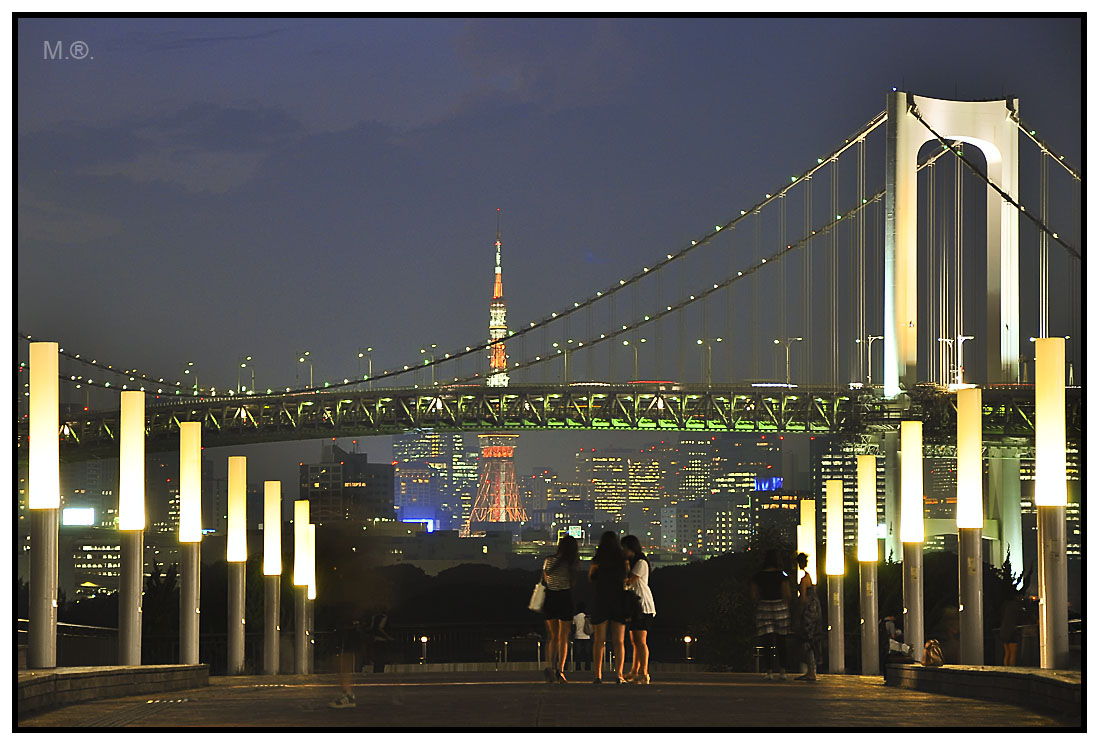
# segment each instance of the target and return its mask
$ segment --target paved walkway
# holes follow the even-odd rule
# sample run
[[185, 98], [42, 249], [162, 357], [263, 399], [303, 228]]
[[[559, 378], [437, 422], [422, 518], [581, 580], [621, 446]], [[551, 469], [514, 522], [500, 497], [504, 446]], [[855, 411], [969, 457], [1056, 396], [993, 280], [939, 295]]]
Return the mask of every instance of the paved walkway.
[[880, 677], [822, 675], [817, 683], [765, 681], [761, 676], [746, 674], [696, 673], [665, 674], [648, 686], [593, 685], [578, 673], [569, 685], [547, 685], [534, 673], [457, 673], [449, 674], [359, 674], [352, 679], [358, 707], [333, 711], [325, 706], [340, 692], [335, 675], [212, 677], [208, 687], [142, 697], [135, 696], [77, 704], [19, 721], [19, 727], [161, 727], [175, 730], [189, 727], [358, 728], [460, 729], [525, 728], [710, 728], [733, 729], [753, 727], [795, 728], [998, 727], [1020, 728], [1079, 727], [1079, 721], [1042, 714], [1015, 706], [885, 687]]

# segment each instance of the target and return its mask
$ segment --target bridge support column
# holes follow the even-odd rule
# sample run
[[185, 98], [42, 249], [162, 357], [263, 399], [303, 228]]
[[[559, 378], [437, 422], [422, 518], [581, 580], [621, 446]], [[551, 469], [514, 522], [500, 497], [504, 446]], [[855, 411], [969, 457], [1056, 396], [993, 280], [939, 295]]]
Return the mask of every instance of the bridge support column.
[[29, 668], [56, 668], [58, 573], [58, 543], [59, 509], [55, 508], [30, 509], [31, 521], [31, 548], [28, 653], [27, 663]]
[[999, 521], [1000, 529], [1000, 551], [995, 563], [1001, 565], [1010, 558], [1012, 571], [1017, 574], [1023, 572], [1026, 567], [1022, 538], [1021, 511], [1021, 485], [1018, 448], [989, 448], [989, 517]]
[[180, 602], [180, 664], [199, 664], [199, 629], [200, 597], [201, 543], [197, 542], [181, 543]]
[[229, 675], [241, 675], [244, 671], [245, 604], [245, 578], [246, 562], [234, 562], [228, 562], [228, 608], [227, 631], [228, 642], [227, 671]]
[[958, 528], [959, 554], [959, 578], [960, 664], [984, 665], [983, 604], [982, 528]]
[[307, 599], [307, 671], [310, 675], [314, 673], [315, 652], [315, 601], [311, 599]]
[[280, 627], [279, 623], [280, 609], [281, 575], [276, 574], [264, 576], [265, 597], [265, 613], [263, 671], [265, 675], [275, 675], [279, 673], [280, 659]]
[[915, 661], [921, 661], [923, 656], [924, 636], [923, 597], [923, 568], [922, 543], [906, 542], [903, 546], [903, 579], [902, 584], [903, 610], [903, 641], [912, 647], [912, 656]]
[[878, 593], [877, 562], [863, 561], [859, 565], [861, 595], [860, 599], [861, 661], [861, 675], [880, 675], [879, 655], [878, 614]]
[[295, 622], [294, 637], [294, 674], [308, 674], [308, 651], [307, 646], [308, 642], [307, 621], [307, 587], [303, 585], [294, 587], [293, 591], [294, 599]]
[[829, 673], [838, 674], [845, 674], [844, 618], [843, 587], [844, 575], [828, 575], [827, 580], [828, 604], [828, 641]]
[[125, 666], [141, 666], [143, 553], [143, 530], [120, 530], [121, 566], [119, 593], [118, 644], [119, 664]]

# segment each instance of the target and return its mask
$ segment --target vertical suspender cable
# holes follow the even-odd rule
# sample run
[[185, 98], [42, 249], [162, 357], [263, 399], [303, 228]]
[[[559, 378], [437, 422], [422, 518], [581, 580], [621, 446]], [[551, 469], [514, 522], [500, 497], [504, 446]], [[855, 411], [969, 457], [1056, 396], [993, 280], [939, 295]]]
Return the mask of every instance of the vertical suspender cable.
[[803, 248], [803, 303], [805, 351], [804, 374], [802, 378], [807, 386], [812, 384], [811, 374], [812, 364], [812, 328], [811, 319], [812, 289], [811, 280], [812, 268], [811, 264], [812, 228], [812, 176], [805, 178], [804, 234], [807, 238]]
[[961, 347], [963, 340], [958, 338], [965, 333], [964, 302], [964, 241], [965, 237], [964, 220], [966, 216], [965, 207], [965, 200], [966, 172], [960, 169], [958, 189], [959, 189], [959, 208], [960, 218], [958, 222], [958, 239], [955, 250], [955, 266], [954, 270], [955, 304], [956, 323], [955, 328], [955, 363], [958, 367], [957, 375], [962, 376], [961, 363], [963, 357]]
[[928, 299], [927, 304], [927, 338], [927, 369], [928, 381], [936, 381], [935, 362], [939, 345], [936, 340], [941, 334], [937, 326], [936, 304], [930, 301], [932, 287], [936, 284], [935, 273], [935, 253], [936, 249], [935, 230], [935, 169], [933, 161], [926, 167], [927, 177], [927, 189], [926, 234], [927, 238], [926, 259], [927, 269], [925, 273], [927, 289], [923, 296]]
[[[686, 354], [685, 350], [686, 334], [685, 312], [683, 307], [676, 311], [679, 323], [679, 375], [678, 380], [682, 382], [686, 376]], [[685, 281], [684, 277], [685, 273], [683, 262], [679, 262], [679, 299], [685, 296]], [[705, 370], [700, 368], [700, 381], [704, 381]]]
[[[610, 382], [618, 382], [615, 377], [616, 367], [615, 363], [617, 355], [617, 350], [615, 344], [606, 344], [608, 352], [609, 371], [607, 380]], [[615, 302], [617, 293], [610, 296], [610, 320], [609, 331], [617, 330], [616, 309]]]
[[[1038, 336], [1044, 338], [1049, 335], [1049, 252], [1048, 235], [1043, 231], [1039, 231], [1038, 305]], [[1046, 152], [1043, 148], [1040, 154], [1040, 219], [1043, 224], [1048, 224], [1048, 173]]]
[[[753, 271], [750, 279], [751, 293], [750, 326], [750, 335], [752, 370], [752, 378], [756, 380], [760, 379], [760, 362], [759, 357], [761, 349], [759, 336], [761, 334], [757, 309], [758, 303], [758, 272]], [[760, 213], [757, 209], [754, 214], [753, 267], [758, 266], [760, 258], [760, 228], [761, 218]]]
[[[731, 285], [724, 290], [726, 302], [726, 313], [727, 317], [725, 350], [727, 362], [727, 380], [736, 381], [736, 373], [734, 369], [734, 356], [736, 332], [737, 325], [734, 318], [733, 286]], [[729, 239], [730, 275], [736, 268], [735, 254], [732, 235]], [[735, 226], [729, 231], [735, 230]]]
[[[862, 343], [866, 343], [866, 284], [865, 216], [863, 206], [865, 198], [865, 137], [858, 141], [857, 152], [857, 204], [859, 211], [857, 216], [856, 285], [857, 294], [856, 305], [856, 336]], [[863, 354], [857, 350], [859, 375], [858, 380], [865, 380], [862, 366], [863, 362]]]
[[[788, 300], [786, 282], [786, 256], [784, 253], [780, 261], [780, 286], [778, 295], [780, 310], [780, 330], [783, 341], [788, 338], [787, 319], [787, 304]], [[779, 247], [783, 249], [786, 245], [786, 209], [785, 194], [779, 194]]]
[[[831, 351], [829, 355], [831, 364], [831, 382], [833, 389], [838, 387], [838, 359], [839, 355], [838, 318], [838, 236], [839, 225], [835, 225], [830, 231], [830, 317]], [[830, 208], [829, 221], [838, 213], [838, 159], [833, 158], [831, 169], [830, 200]]]
[[[587, 310], [587, 338], [590, 344], [594, 340], [593, 311], [594, 304], [589, 304]], [[590, 350], [585, 354], [586, 360], [587, 379], [590, 381], [596, 379], [593, 373], [594, 359], [594, 353]]]

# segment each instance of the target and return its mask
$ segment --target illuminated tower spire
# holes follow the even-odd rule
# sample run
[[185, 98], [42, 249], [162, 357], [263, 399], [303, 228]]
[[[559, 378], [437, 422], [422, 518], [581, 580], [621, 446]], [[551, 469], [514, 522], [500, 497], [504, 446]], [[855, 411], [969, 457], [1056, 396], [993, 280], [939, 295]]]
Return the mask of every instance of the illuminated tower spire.
[[509, 377], [507, 373], [507, 358], [504, 340], [508, 333], [506, 319], [506, 304], [503, 297], [502, 282], [500, 225], [500, 209], [497, 208], [498, 223], [495, 245], [495, 268], [493, 298], [490, 307], [490, 319], [489, 328], [491, 345], [489, 355], [491, 374], [487, 381], [488, 386], [502, 387], [509, 385]]

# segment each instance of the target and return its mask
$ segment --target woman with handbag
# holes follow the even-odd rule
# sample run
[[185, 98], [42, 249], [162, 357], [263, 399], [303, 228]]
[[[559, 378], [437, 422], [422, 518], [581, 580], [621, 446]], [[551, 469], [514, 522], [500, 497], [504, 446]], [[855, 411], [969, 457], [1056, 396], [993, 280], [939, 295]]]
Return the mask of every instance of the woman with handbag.
[[823, 616], [816, 588], [807, 569], [808, 555], [801, 551], [796, 558], [798, 567], [803, 573], [798, 585], [799, 605], [799, 630], [807, 672], [795, 679], [812, 682], [817, 680], [817, 663], [821, 657], [821, 639], [823, 635]]
[[602, 663], [604, 645], [609, 636], [612, 646], [617, 683], [626, 683], [623, 677], [624, 659], [624, 635], [625, 611], [623, 607], [624, 585], [628, 571], [628, 565], [616, 534], [612, 531], [607, 531], [602, 534], [589, 571], [589, 579], [595, 584], [595, 600], [592, 614], [593, 636], [593, 683], [602, 683]]
[[656, 614], [655, 605], [648, 581], [650, 567], [639, 541], [634, 535], [628, 535], [622, 539], [622, 547], [630, 567], [630, 572], [626, 579], [627, 591], [632, 597], [631, 603], [632, 607], [629, 623], [630, 636], [633, 652], [633, 661], [629, 675], [625, 676], [626, 680], [641, 684], [647, 684], [651, 681], [648, 672], [649, 651], [647, 645], [647, 633]]
[[560, 538], [555, 555], [545, 559], [543, 563], [542, 579], [546, 589], [542, 612], [544, 616], [548, 635], [547, 666], [544, 672], [547, 682], [568, 682], [563, 673], [567, 656], [569, 636], [573, 615], [572, 587], [574, 574], [579, 566], [578, 543], [574, 537], [566, 535]]

